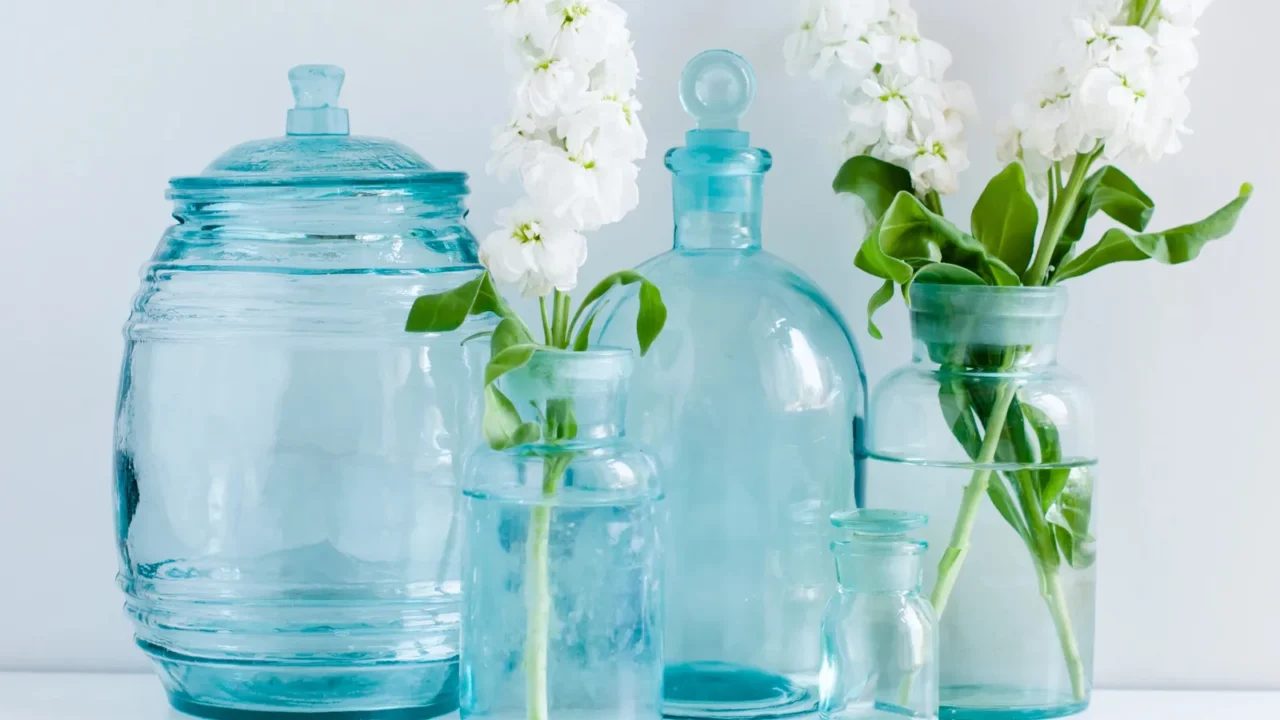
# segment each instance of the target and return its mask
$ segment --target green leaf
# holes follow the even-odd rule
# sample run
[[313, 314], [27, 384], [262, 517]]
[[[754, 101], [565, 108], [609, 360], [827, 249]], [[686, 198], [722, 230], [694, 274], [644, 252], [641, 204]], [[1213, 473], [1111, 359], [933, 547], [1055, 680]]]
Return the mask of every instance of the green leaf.
[[495, 385], [487, 385], [484, 390], [484, 410], [482, 424], [483, 435], [488, 445], [495, 450], [501, 450], [538, 441], [541, 435], [541, 428], [536, 422], [523, 423], [513, 403]]
[[667, 311], [659, 289], [638, 272], [630, 269], [611, 274], [598, 283], [583, 300], [570, 325], [570, 333], [576, 327], [581, 316], [587, 312], [586, 318], [573, 343], [574, 351], [586, 351], [590, 342], [590, 330], [601, 307], [593, 307], [613, 288], [640, 283], [639, 300], [640, 306], [637, 318], [637, 337], [643, 356], [661, 332], [667, 319]]
[[1052, 278], [1054, 283], [1083, 275], [1110, 264], [1151, 259], [1171, 265], [1187, 262], [1196, 258], [1206, 243], [1227, 236], [1234, 229], [1240, 214], [1252, 195], [1252, 186], [1245, 184], [1237, 198], [1204, 220], [1163, 232], [1131, 235], [1123, 230], [1115, 229], [1108, 231], [1099, 242], [1063, 266]]
[[871, 336], [876, 339], [882, 339], [883, 337], [881, 332], [875, 324], [873, 319], [876, 312], [893, 299], [895, 286], [893, 280], [886, 280], [878, 291], [874, 293], [869, 300], [867, 308], [868, 324], [868, 331]]
[[660, 290], [645, 279], [641, 284], [639, 296], [640, 307], [638, 312], [636, 330], [642, 356], [646, 354], [665, 326], [668, 312], [662, 298]]
[[1027, 190], [1025, 174], [1021, 164], [1016, 162], [1009, 165], [991, 180], [975, 205], [971, 219], [973, 235], [989, 250], [1019, 276], [1025, 272], [1034, 254], [1039, 213], [1034, 199]]
[[[880, 247], [885, 255], [895, 258], [909, 266], [908, 258], [961, 266], [984, 278], [990, 285], [1019, 285], [1020, 280], [1017, 274], [976, 239], [961, 230], [944, 218], [928, 210], [918, 198], [908, 193], [900, 193], [881, 220], [878, 236]], [[901, 286], [907, 284], [895, 278]]]
[[1077, 569], [1089, 568], [1096, 559], [1096, 541], [1089, 529], [1091, 520], [1093, 485], [1092, 470], [1086, 467], [1071, 469], [1068, 482], [1056, 501], [1045, 514], [1046, 519], [1053, 526], [1058, 545], [1068, 565]]
[[465, 345], [473, 341], [485, 337], [493, 336], [493, 331], [482, 331], [473, 334], [465, 338], [460, 344]]
[[[864, 241], [855, 258], [855, 266], [873, 276], [888, 280], [900, 285], [908, 283], [915, 271], [911, 264], [886, 253], [880, 242], [881, 223], [877, 223]], [[911, 248], [900, 248], [897, 250], [910, 257], [929, 257], [937, 254], [926, 242], [920, 244], [913, 255]]]
[[1082, 189], [1075, 211], [1054, 252], [1051, 263], [1054, 268], [1061, 267], [1083, 235], [1088, 222], [1100, 211], [1134, 231], [1141, 232], [1145, 230], [1154, 212], [1154, 202], [1125, 174], [1113, 166], [1106, 166], [1097, 171], [1087, 179]]
[[912, 192], [913, 186], [910, 174], [906, 169], [866, 155], [861, 155], [849, 159], [839, 170], [833, 184], [834, 192], [854, 194], [863, 200], [870, 215], [877, 220], [885, 213], [900, 192]]
[[[1052, 419], [1042, 410], [1034, 405], [1024, 404], [1022, 410], [1036, 437], [1039, 447], [1039, 465], [1057, 465], [1063, 462], [1060, 433]], [[1041, 507], [1039, 512], [1044, 513], [1059, 497], [1067, 483], [1070, 473], [1070, 468], [1043, 468], [1037, 471]]]
[[469, 316], [491, 312], [505, 318], [516, 318], [515, 314], [496, 291], [489, 274], [485, 272], [475, 279], [446, 292], [423, 296], [416, 299], [406, 321], [405, 331], [419, 333], [433, 333], [448, 332], [459, 329]]
[[491, 385], [502, 376], [527, 364], [539, 347], [532, 339], [528, 333], [518, 321], [509, 318], [501, 321], [494, 331], [491, 342], [491, 357], [485, 369], [485, 386]]
[[981, 277], [969, 270], [960, 266], [943, 263], [931, 263], [918, 270], [913, 278], [911, 283], [924, 283], [966, 285], [985, 285], [986, 283]]
[[[982, 436], [967, 393], [962, 382], [958, 380], [943, 381], [939, 389], [939, 402], [947, 424], [970, 458], [977, 458], [981, 452]], [[1003, 479], [997, 473], [991, 473], [988, 484], [988, 495], [993, 505], [1009, 525], [1030, 545], [1029, 532]]]
[[582, 301], [569, 327], [576, 327], [579, 319], [594, 303], [604, 297], [608, 292], [614, 288], [645, 281], [644, 276], [633, 270], [624, 270], [612, 274], [601, 280], [587, 295]]
[[589, 349], [590, 335], [597, 313], [593, 313], [589, 315], [579, 331], [575, 341], [573, 344], [572, 349], [577, 352], [584, 352]]

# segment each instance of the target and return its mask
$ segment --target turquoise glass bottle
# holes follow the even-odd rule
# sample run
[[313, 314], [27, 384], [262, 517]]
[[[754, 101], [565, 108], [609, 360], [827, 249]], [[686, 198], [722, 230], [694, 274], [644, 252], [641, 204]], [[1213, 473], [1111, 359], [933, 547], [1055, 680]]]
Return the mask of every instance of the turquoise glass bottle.
[[430, 717], [456, 708], [460, 579], [457, 470], [478, 439], [484, 348], [460, 340], [495, 323], [480, 317], [452, 335], [409, 335], [402, 330], [413, 299], [469, 281], [480, 273], [474, 239], [464, 224], [466, 175], [437, 170], [411, 149], [386, 139], [350, 136], [347, 111], [336, 106], [343, 71], [329, 66], [302, 66], [289, 73], [298, 105], [288, 113], [287, 136], [237, 145], [196, 176], [175, 178], [168, 189], [176, 217], [147, 266], [128, 321], [115, 434], [115, 477], [119, 578], [140, 647], [154, 660], [174, 706], [198, 716], [235, 719], [310, 712], [336, 717]]
[[[637, 268], [660, 288], [669, 311], [666, 329], [636, 370], [630, 424], [633, 433], [655, 450], [666, 471], [668, 500], [665, 713], [677, 717], [768, 717], [814, 710], [819, 659], [819, 625], [824, 606], [836, 588], [829, 568], [830, 514], [854, 506], [857, 442], [864, 413], [865, 381], [853, 338], [832, 303], [804, 274], [762, 248], [764, 176], [773, 163], [768, 151], [752, 147], [737, 123], [756, 97], [753, 71], [741, 57], [726, 51], [709, 51], [691, 60], [681, 81], [681, 101], [699, 125], [665, 160], [674, 177], [675, 246]], [[621, 293], [596, 325], [605, 345], [632, 345], [638, 298]]]
[[923, 515], [887, 510], [856, 510], [833, 514], [832, 523], [845, 537], [832, 543], [839, 593], [830, 600], [823, 618], [819, 714], [821, 720], [883, 720], [889, 718], [935, 719], [939, 708], [938, 624], [931, 603], [921, 595], [922, 557], [928, 545], [906, 535], [927, 525]]

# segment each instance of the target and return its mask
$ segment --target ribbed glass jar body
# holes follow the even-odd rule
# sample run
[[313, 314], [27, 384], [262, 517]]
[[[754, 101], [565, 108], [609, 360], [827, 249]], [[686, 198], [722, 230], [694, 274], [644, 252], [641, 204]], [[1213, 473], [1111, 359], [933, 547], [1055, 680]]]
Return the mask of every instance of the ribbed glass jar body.
[[[116, 510], [121, 582], [140, 646], [155, 659], [175, 706], [196, 714], [219, 718], [277, 711], [411, 712], [419, 718], [456, 708], [457, 641], [460, 606], [456, 468], [478, 440], [484, 348], [461, 339], [494, 323], [482, 318], [447, 336], [408, 335], [402, 328], [415, 297], [448, 289], [476, 277], [475, 241], [463, 223], [464, 175], [435, 173], [395, 181], [329, 177], [282, 182], [201, 177], [174, 181], [175, 219], [148, 265], [128, 323], [116, 423]], [[321, 154], [341, 151], [352, 139], [325, 137], [290, 141]]]
[[572, 418], [572, 437], [549, 443], [545, 439], [501, 451], [481, 450], [469, 461], [464, 489], [466, 526], [465, 587], [460, 704], [463, 718], [624, 718], [656, 720], [661, 717], [663, 652], [662, 605], [663, 560], [660, 471], [654, 457], [626, 436], [624, 428], [631, 353], [615, 349], [584, 352], [538, 351], [528, 365], [503, 378], [500, 384], [527, 421], [546, 425], [548, 418]]
[[911, 363], [889, 374], [873, 391], [868, 427], [867, 506], [904, 509], [931, 516], [923, 587], [941, 617], [941, 717], [967, 720], [998, 718], [1052, 718], [1078, 713], [1088, 706], [1092, 673], [1095, 583], [1094, 490], [1096, 471], [1091, 403], [1077, 381], [1056, 363], [1058, 334], [1067, 303], [1062, 288], [1005, 288], [915, 284], [910, 292], [915, 356]]

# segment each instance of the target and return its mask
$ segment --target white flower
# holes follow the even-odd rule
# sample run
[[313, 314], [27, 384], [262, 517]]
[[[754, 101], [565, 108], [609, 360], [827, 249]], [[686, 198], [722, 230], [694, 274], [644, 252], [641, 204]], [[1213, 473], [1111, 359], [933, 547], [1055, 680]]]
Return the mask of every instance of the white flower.
[[536, 149], [532, 158], [527, 161], [522, 169], [522, 182], [529, 197], [535, 206], [558, 219], [571, 223], [579, 229], [592, 230], [597, 228], [588, 225], [584, 219], [587, 215], [598, 216], [588, 208], [598, 203], [598, 186], [591, 158], [574, 157], [566, 150], [544, 143]]
[[630, 34], [626, 27], [626, 12], [609, 0], [554, 0], [550, 7], [553, 17], [559, 21], [560, 28], [554, 42], [557, 53], [589, 67], [604, 61], [617, 47], [630, 47]]
[[523, 115], [516, 118], [497, 132], [491, 148], [494, 152], [494, 156], [487, 165], [487, 171], [498, 176], [504, 180], [522, 169], [525, 164], [536, 156], [537, 144], [540, 140], [535, 119], [530, 115]]
[[488, 9], [494, 16], [494, 22], [500, 33], [515, 41], [519, 41], [534, 36], [543, 41], [549, 39], [553, 33], [553, 22], [548, 11], [550, 0], [500, 0], [497, 3], [490, 5]]
[[527, 201], [522, 201], [514, 207], [500, 212], [498, 218], [500, 227], [480, 242], [480, 260], [498, 282], [522, 285], [525, 296], [542, 296], [555, 289], [567, 292], [576, 287], [578, 271], [587, 259], [587, 246], [585, 237], [561, 220], [541, 214], [535, 206]]
[[920, 36], [917, 17], [908, 0], [815, 0], [809, 5], [799, 30], [787, 38], [784, 49], [790, 72], [806, 71], [815, 76], [830, 80], [844, 102], [850, 123], [843, 142], [849, 154], [867, 154], [912, 170], [921, 196], [932, 189], [947, 193], [957, 186], [955, 174], [968, 165], [963, 137], [965, 121], [977, 116], [971, 91], [963, 83], [945, 82], [943, 77], [952, 60], [947, 48]]
[[606, 58], [590, 72], [591, 89], [609, 95], [624, 97], [632, 95], [636, 89], [639, 73], [638, 62], [630, 43], [613, 48]]
[[1207, 0], [1163, 0], [1154, 21], [1147, 20], [1142, 27], [1127, 25], [1130, 9], [1118, 0], [1088, 3], [1084, 15], [1072, 21], [1073, 34], [1060, 50], [1062, 64], [1046, 90], [1015, 106], [1011, 125], [1006, 129], [1001, 156], [1020, 158], [1036, 181], [1047, 163], [1071, 161], [1077, 154], [1090, 152], [1102, 145], [1108, 160], [1124, 156], [1150, 161], [1180, 150], [1190, 108], [1186, 92], [1188, 76], [1198, 63], [1193, 22], [1208, 4]]
[[566, 150], [572, 157], [592, 157], [597, 162], [630, 162], [644, 158], [646, 151], [647, 139], [638, 117], [640, 106], [638, 101], [594, 93], [589, 102], [571, 114], [561, 115], [556, 127], [557, 134], [564, 140]]
[[885, 66], [892, 67], [910, 76], [921, 76], [934, 80], [940, 80], [952, 61], [951, 53], [942, 45], [933, 41], [921, 38], [913, 34], [896, 34], [894, 35], [878, 35], [871, 39], [870, 45], [875, 62]]
[[1158, 9], [1159, 16], [1176, 26], [1185, 27], [1191, 27], [1199, 18], [1213, 0], [1162, 0]]
[[618, 222], [639, 205], [638, 168], [635, 164], [627, 162], [597, 162], [591, 169], [597, 191], [591, 202], [582, 203], [582, 219], [584, 227], [591, 229]]
[[889, 148], [889, 155], [899, 161], [910, 171], [916, 191], [931, 190], [944, 194], [954, 193], [958, 188], [958, 174], [969, 167], [967, 150], [963, 142], [958, 139], [928, 136], [918, 143], [894, 145]]
[[588, 92], [590, 80], [589, 76], [573, 63], [563, 58], [547, 58], [537, 64], [523, 79], [517, 90], [518, 106], [534, 116], [547, 117], [556, 114], [558, 108], [578, 102]]
[[784, 50], [788, 71], [794, 75], [804, 71], [820, 79], [837, 67], [842, 73], [851, 71], [856, 77], [853, 82], [858, 82], [874, 68], [875, 62], [870, 44], [864, 38], [872, 22], [880, 18], [885, 11], [874, 0], [863, 2], [855, 0], [810, 0], [801, 27], [784, 41]]

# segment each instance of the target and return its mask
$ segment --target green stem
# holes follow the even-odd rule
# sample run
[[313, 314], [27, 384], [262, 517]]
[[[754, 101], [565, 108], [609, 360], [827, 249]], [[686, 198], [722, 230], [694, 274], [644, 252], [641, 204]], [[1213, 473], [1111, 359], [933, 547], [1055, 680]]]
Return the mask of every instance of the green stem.
[[940, 216], [945, 215], [940, 196], [936, 190], [930, 190], [926, 195], [924, 201], [927, 208], [932, 212]]
[[1074, 213], [1082, 189], [1087, 179], [1089, 168], [1103, 150], [1100, 146], [1097, 150], [1086, 154], [1078, 155], [1067, 185], [1051, 208], [1045, 228], [1032, 265], [1023, 276], [1025, 286], [1039, 286], [1045, 284], [1047, 274], [1055, 250]]
[[1080, 654], [1067, 605], [1065, 593], [1062, 587], [1058, 569], [1045, 568], [1043, 585], [1046, 590], [1045, 598], [1054, 621], [1055, 627], [1067, 664], [1074, 697], [1078, 701], [1084, 701], [1087, 697], [1088, 690], [1084, 664]]
[[527, 617], [525, 651], [527, 720], [545, 720], [549, 717], [548, 678], [549, 633], [551, 604], [549, 584], [549, 540], [552, 508], [549, 504], [543, 503], [535, 506], [532, 511], [527, 545], [526, 588]]
[[1148, 26], [1155, 18], [1160, 8], [1160, 0], [1151, 0], [1151, 1], [1146, 13], [1142, 15], [1138, 25], [1144, 28]]
[[[527, 610], [525, 651], [527, 720], [549, 720], [548, 675], [549, 635], [552, 606], [550, 588], [549, 545], [553, 507], [551, 501], [573, 455], [564, 450], [559, 454], [549, 454], [543, 460], [542, 501], [532, 509], [527, 544], [526, 575], [526, 602]], [[548, 401], [545, 411], [544, 436], [548, 444], [556, 444], [568, 434], [558, 419], [564, 414], [553, 409], [553, 403], [563, 401]]]
[[994, 461], [1009, 409], [1016, 394], [1017, 387], [1013, 381], [1006, 381], [1000, 390], [990, 416], [986, 423], [986, 432], [979, 454], [975, 461], [980, 467], [974, 473], [964, 492], [958, 517], [952, 532], [951, 539], [939, 563], [937, 581], [930, 598], [938, 618], [942, 617], [969, 549], [970, 540], [979, 508], [988, 491], [992, 471], [988, 466]]
[[539, 300], [540, 311], [544, 334], [544, 340], [546, 345], [550, 346], [553, 344], [552, 335], [552, 327], [548, 320], [545, 297], [540, 295]]

